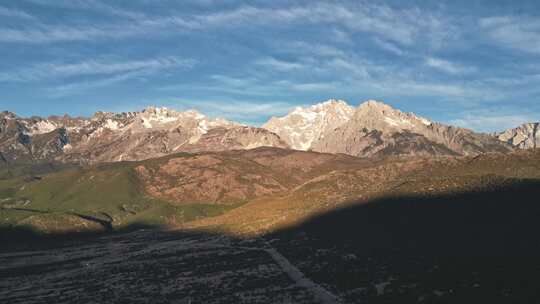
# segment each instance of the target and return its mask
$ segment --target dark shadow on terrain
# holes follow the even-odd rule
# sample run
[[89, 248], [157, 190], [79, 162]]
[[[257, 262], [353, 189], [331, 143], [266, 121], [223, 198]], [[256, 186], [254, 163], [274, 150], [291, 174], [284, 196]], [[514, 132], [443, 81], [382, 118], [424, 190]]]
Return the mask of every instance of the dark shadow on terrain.
[[378, 199], [365, 204], [359, 204], [314, 217], [300, 225], [279, 231], [266, 236], [277, 249], [314, 281], [330, 286], [331, 290], [341, 295], [344, 303], [540, 303], [538, 280], [540, 276], [540, 180], [527, 180], [482, 191], [430, 197], [397, 197]]
[[9, 227], [0, 227], [0, 252], [35, 249], [42, 249], [59, 247], [81, 243], [91, 242], [97, 238], [102, 236], [115, 235], [120, 235], [124, 233], [128, 233], [141, 230], [152, 230], [156, 231], [163, 230], [164, 226], [155, 225], [151, 225], [143, 223], [135, 223], [120, 228], [112, 229], [105, 229], [101, 231], [67, 231], [60, 233], [44, 233], [33, 228], [25, 226]]
[[[308, 235], [323, 242], [353, 244], [362, 250], [364, 255], [371, 255], [379, 251], [399, 251], [410, 254], [428, 254], [450, 256], [473, 256], [540, 255], [540, 241], [537, 241], [540, 230], [540, 180], [524, 180], [523, 181], [497, 187], [491, 190], [435, 196], [413, 196], [384, 198], [362, 204], [357, 204], [314, 217], [297, 226], [279, 230], [264, 236], [268, 239], [280, 238], [291, 239]], [[73, 231], [60, 234], [43, 234], [30, 228], [20, 227], [0, 227], [0, 241], [16, 241], [28, 239], [70, 237], [101, 235], [105, 233], [118, 233], [143, 229], [162, 229], [162, 226], [137, 223], [121, 228], [113, 228], [111, 216], [102, 214], [106, 219], [94, 216], [72, 213], [81, 218], [99, 223], [106, 231], [92, 232], [79, 232]]]
[[[540, 274], [540, 180], [523, 180], [472, 192], [432, 196], [416, 196], [382, 198], [368, 203], [355, 205], [317, 216], [299, 225], [262, 236], [309, 278], [341, 297], [345, 303], [540, 303], [538, 280]], [[157, 231], [162, 227], [140, 224], [106, 232], [69, 233], [45, 236], [33, 230], [24, 228], [5, 228], [0, 231], [1, 252], [40, 247], [47, 248], [90, 243], [104, 235], [117, 235], [115, 242], [125, 233], [143, 229], [156, 231], [153, 240], [181, 238], [193, 232], [187, 231]], [[263, 241], [243, 240], [228, 236], [236, 244], [253, 241], [252, 246], [266, 246]], [[161, 263], [161, 256], [155, 255], [155, 263]], [[200, 270], [205, 266], [194, 263], [193, 267]], [[212, 236], [201, 231], [197, 237]], [[209, 273], [220, 269], [207, 269]]]
[[315, 217], [298, 226], [273, 233], [270, 237], [294, 237], [295, 235], [306, 234], [331, 243], [341, 243], [356, 244], [367, 256], [379, 251], [398, 251], [412, 255], [423, 254], [450, 256], [539, 256], [540, 252], [539, 234], [540, 230], [540, 180], [525, 180], [520, 182], [495, 187], [495, 189], [428, 197], [424, 196], [393, 197], [380, 199], [364, 204], [358, 204]]

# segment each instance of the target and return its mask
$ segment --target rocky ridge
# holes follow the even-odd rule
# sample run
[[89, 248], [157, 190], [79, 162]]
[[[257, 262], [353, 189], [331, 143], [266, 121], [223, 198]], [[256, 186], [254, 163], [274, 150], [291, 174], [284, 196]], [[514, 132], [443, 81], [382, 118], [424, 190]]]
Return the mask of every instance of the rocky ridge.
[[354, 108], [342, 100], [330, 99], [330, 100], [307, 107], [297, 107], [290, 113], [283, 117], [273, 117], [266, 123], [262, 127], [271, 131], [277, 134], [291, 146], [291, 148], [299, 150], [309, 150], [315, 142], [321, 139], [329, 132], [351, 119], [354, 113]]
[[536, 148], [540, 146], [540, 123], [526, 123], [514, 129], [510, 129], [495, 135], [498, 139], [511, 145], [521, 149], [525, 149]]
[[163, 156], [179, 152], [194, 152], [250, 149], [263, 146], [290, 148], [298, 150], [347, 154], [358, 157], [472, 155], [490, 152], [509, 152], [516, 148], [535, 148], [540, 139], [538, 124], [526, 124], [518, 128], [492, 135], [477, 133], [471, 130], [438, 123], [412, 113], [403, 112], [379, 101], [369, 100], [355, 108], [342, 100], [331, 99], [308, 107], [298, 107], [283, 117], [273, 117], [260, 128], [245, 125], [219, 118], [210, 118], [194, 110], [181, 112], [165, 108], [149, 107], [139, 112], [116, 113], [98, 112], [90, 118], [75, 118], [67, 116], [36, 117], [22, 118], [10, 112], [0, 112], [0, 164], [23, 162], [50, 161], [88, 163], [141, 160]]
[[97, 112], [92, 118], [77, 118], [52, 116], [46, 119], [37, 117], [21, 118], [10, 112], [1, 112], [0, 117], [0, 149], [2, 157], [6, 162], [52, 160], [81, 162], [86, 163], [149, 159], [178, 152], [207, 151], [215, 151], [235, 149], [246, 149], [264, 146], [288, 147], [276, 134], [263, 129], [243, 125], [223, 119], [212, 119], [194, 110], [181, 112], [164, 108], [149, 107], [140, 112], [115, 113]]
[[[405, 113], [379, 101], [368, 100], [354, 109], [342, 101], [329, 101], [307, 109], [297, 109], [284, 117], [271, 119], [269, 123], [263, 126], [277, 133], [283, 138], [301, 138], [303, 129], [310, 130], [309, 134], [318, 134], [296, 146], [293, 141], [291, 146], [301, 150], [310, 150], [329, 153], [343, 153], [355, 156], [365, 157], [394, 155], [392, 156], [473, 155], [488, 152], [507, 152], [512, 150], [512, 146], [501, 142], [492, 136], [476, 133], [467, 129], [437, 123], [411, 113]], [[299, 119], [298, 116], [307, 116], [318, 107], [324, 109], [324, 115], [318, 112], [320, 116], [333, 118], [325, 120], [326, 124], [322, 124], [317, 120]], [[339, 116], [333, 113], [346, 113]]]

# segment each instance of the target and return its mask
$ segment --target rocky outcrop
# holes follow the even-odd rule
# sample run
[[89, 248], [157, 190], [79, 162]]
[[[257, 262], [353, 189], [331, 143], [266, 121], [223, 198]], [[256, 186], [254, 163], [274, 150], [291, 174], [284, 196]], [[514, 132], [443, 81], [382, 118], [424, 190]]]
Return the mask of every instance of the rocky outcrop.
[[261, 126], [277, 134], [288, 144], [294, 149], [301, 150], [309, 150], [318, 139], [323, 137], [329, 132], [350, 120], [354, 113], [354, 108], [342, 100], [330, 99], [330, 100], [308, 107], [297, 107], [294, 111], [283, 117], [273, 117], [265, 124]]
[[0, 150], [2, 163], [48, 161], [87, 163], [142, 160], [159, 157], [179, 152], [221, 151], [250, 149], [264, 146], [332, 153], [342, 153], [361, 157], [386, 156], [474, 155], [487, 152], [509, 152], [515, 147], [522, 148], [536, 147], [539, 139], [538, 124], [529, 124], [500, 134], [496, 136], [476, 133], [470, 130], [437, 123], [411, 113], [402, 112], [384, 103], [372, 100], [367, 101], [355, 108], [340, 100], [333, 99], [308, 107], [298, 107], [284, 117], [273, 117], [261, 128], [253, 127], [218, 118], [212, 119], [194, 110], [181, 112], [165, 108], [149, 107], [139, 112], [116, 113], [98, 112], [90, 118], [76, 118], [61, 116], [21, 118], [10, 112], [0, 112]]
[[0, 116], [0, 150], [3, 156], [8, 162], [22, 162], [48, 160], [89, 163], [131, 160], [140, 160], [158, 157], [178, 152], [193, 151], [218, 151], [236, 149], [249, 149], [262, 146], [289, 147], [278, 135], [267, 130], [243, 125], [222, 119], [211, 119], [194, 110], [180, 112], [164, 108], [150, 107], [140, 112], [117, 113], [99, 112], [90, 118], [76, 118], [54, 116], [46, 119], [37, 117], [21, 118], [10, 112], [3, 112]]
[[527, 123], [516, 128], [507, 130], [501, 133], [495, 135], [498, 139], [520, 149], [527, 149], [540, 147], [540, 123]]
[[404, 113], [381, 102], [371, 100], [361, 104], [356, 110], [352, 118], [342, 125], [329, 132], [315, 141], [311, 148], [315, 151], [333, 153], [344, 153], [356, 156], [365, 157], [394, 155], [399, 156], [432, 155], [473, 155], [486, 152], [506, 152], [511, 151], [512, 147], [501, 142], [491, 136], [477, 133], [466, 129], [435, 123], [411, 113]]

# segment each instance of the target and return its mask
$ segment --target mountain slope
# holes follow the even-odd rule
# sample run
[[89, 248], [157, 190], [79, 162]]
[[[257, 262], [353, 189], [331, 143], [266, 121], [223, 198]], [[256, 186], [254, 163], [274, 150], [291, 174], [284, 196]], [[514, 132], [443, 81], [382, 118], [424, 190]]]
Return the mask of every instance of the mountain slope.
[[[491, 191], [516, 184], [532, 182], [537, 184], [540, 180], [540, 153], [531, 150], [508, 153], [494, 153], [475, 156], [441, 157], [437, 158], [427, 157], [375, 160], [354, 166], [349, 170], [345, 168], [327, 171], [303, 183], [284, 195], [276, 197], [262, 197], [251, 201], [237, 208], [216, 217], [201, 219], [187, 223], [183, 226], [190, 228], [221, 229], [233, 234], [248, 235], [257, 235], [299, 224], [312, 217], [337, 210], [343, 207], [359, 205], [380, 199], [391, 198], [405, 199], [412, 197], [422, 198], [427, 202], [431, 197], [442, 196], [451, 197], [465, 193], [475, 193], [483, 191]], [[324, 226], [319, 229], [332, 231], [332, 227]], [[534, 202], [534, 197], [528, 198]]]
[[515, 147], [522, 149], [536, 148], [540, 146], [540, 123], [526, 123], [517, 128], [511, 129], [505, 131], [495, 135], [498, 139], [502, 141], [510, 144]]
[[[507, 179], [540, 178], [538, 163], [540, 155], [533, 150], [505, 154], [495, 153], [464, 157], [459, 156], [402, 158], [363, 159], [342, 154], [329, 154], [263, 147], [257, 149], [229, 151], [175, 154], [160, 158], [135, 162], [120, 162], [69, 169], [46, 175], [30, 176], [0, 180], [0, 226], [28, 226], [47, 231], [91, 229], [90, 217], [106, 223], [111, 230], [137, 222], [174, 226], [185, 225], [192, 227], [220, 227], [235, 233], [254, 233], [297, 222], [313, 214], [330, 210], [353, 201], [364, 201], [387, 195], [423, 195], [473, 191], [501, 183]], [[200, 217], [220, 215], [219, 217], [202, 219]]]
[[97, 112], [92, 118], [77, 118], [53, 116], [46, 119], [37, 117], [21, 118], [10, 112], [0, 112], [0, 172], [7, 167], [22, 163], [51, 162], [76, 163], [92, 163], [150, 159], [180, 152], [220, 151], [250, 149], [263, 146], [309, 150], [328, 153], [342, 153], [362, 157], [464, 155], [475, 155], [488, 152], [510, 152], [515, 147], [535, 147], [538, 136], [534, 125], [495, 136], [476, 133], [470, 130], [436, 123], [411, 113], [404, 113], [381, 102], [371, 100], [363, 103], [355, 109], [343, 101], [332, 99], [306, 108], [298, 107], [289, 114], [281, 118], [273, 117], [261, 128], [252, 127], [221, 119], [211, 119], [194, 110], [180, 112], [164, 108], [150, 107], [140, 112], [116, 113]]
[[313, 144], [312, 149], [316, 151], [332, 153], [344, 153], [356, 156], [365, 157], [394, 155], [398, 156], [431, 155], [474, 155], [487, 152], [508, 152], [512, 150], [511, 146], [502, 143], [492, 136], [475, 133], [470, 130], [435, 123], [411, 113], [405, 113], [395, 109], [383, 103], [375, 101], [367, 101], [359, 106], [350, 120], [328, 133], [325, 137], [318, 140]]
[[284, 117], [273, 117], [266, 123], [262, 127], [276, 133], [294, 149], [301, 150], [309, 150], [313, 143], [330, 131], [338, 127], [350, 119], [354, 112], [354, 108], [350, 106], [344, 101], [340, 100], [330, 99], [330, 100], [305, 108], [299, 107]]
[[275, 134], [263, 129], [245, 126], [222, 119], [211, 119], [193, 110], [182, 112], [161, 108], [150, 107], [140, 112], [132, 112], [119, 114], [98, 112], [90, 119], [51, 116], [47, 119], [37, 118], [21, 118], [10, 112], [0, 113], [0, 149], [3, 163], [17, 163], [55, 160], [60, 161], [87, 163], [149, 159], [183, 151], [215, 151], [235, 149], [247, 149], [263, 146], [287, 147], [286, 143]]
[[182, 153], [155, 159], [136, 162], [120, 162], [73, 168], [46, 175], [36, 175], [0, 180], [0, 226], [23, 225], [46, 231], [95, 229], [95, 221], [108, 224], [107, 229], [116, 229], [135, 222], [153, 223], [163, 225], [181, 224], [201, 216], [216, 215], [250, 201], [264, 197], [279, 197], [315, 177], [333, 170], [347, 168], [359, 168], [367, 162], [350, 156], [313, 153], [273, 148], [257, 148], [259, 149], [199, 153], [195, 154]]

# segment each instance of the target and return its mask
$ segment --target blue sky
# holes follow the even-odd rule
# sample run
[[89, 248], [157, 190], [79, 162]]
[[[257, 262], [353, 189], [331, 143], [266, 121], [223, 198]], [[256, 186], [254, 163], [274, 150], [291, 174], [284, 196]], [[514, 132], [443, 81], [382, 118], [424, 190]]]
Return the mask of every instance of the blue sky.
[[0, 2], [0, 109], [13, 111], [22, 116], [64, 114], [89, 116], [96, 111], [135, 111], [150, 105], [166, 106], [180, 110], [194, 108], [210, 116], [220, 116], [247, 123], [260, 124], [273, 115], [283, 115], [296, 106], [311, 104], [331, 98], [345, 99], [354, 106], [367, 99], [381, 100], [404, 111], [413, 112], [435, 120], [489, 132], [516, 126], [526, 121], [540, 121], [540, 3], [536, 1], [453, 1], [446, 3], [434, 1], [284, 1], [144, 0], [114, 1], [92, 0], [18, 0]]

